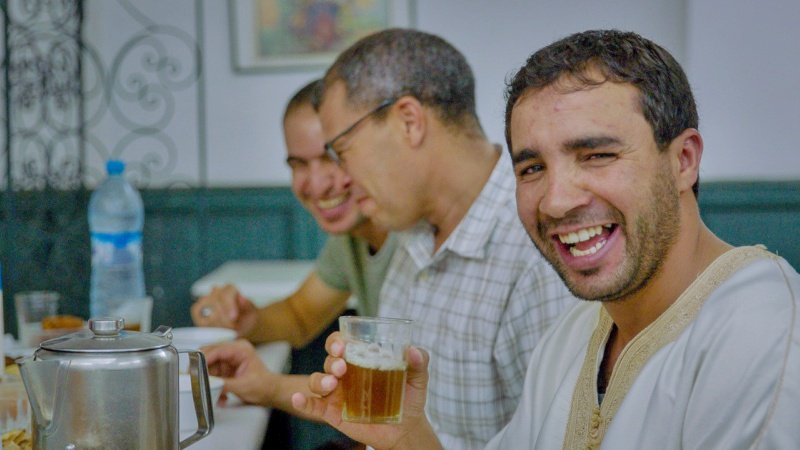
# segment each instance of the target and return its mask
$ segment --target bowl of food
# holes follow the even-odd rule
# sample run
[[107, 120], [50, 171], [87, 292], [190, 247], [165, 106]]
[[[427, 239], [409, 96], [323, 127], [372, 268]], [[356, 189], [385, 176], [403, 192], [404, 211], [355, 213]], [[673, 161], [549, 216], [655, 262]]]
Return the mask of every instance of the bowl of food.
[[[197, 430], [198, 424], [195, 409], [190, 375], [182, 373], [179, 376], [179, 426], [181, 431], [190, 431]], [[219, 400], [224, 382], [222, 378], [214, 376], [209, 376], [209, 384], [211, 395], [211, 405], [212, 411]]]

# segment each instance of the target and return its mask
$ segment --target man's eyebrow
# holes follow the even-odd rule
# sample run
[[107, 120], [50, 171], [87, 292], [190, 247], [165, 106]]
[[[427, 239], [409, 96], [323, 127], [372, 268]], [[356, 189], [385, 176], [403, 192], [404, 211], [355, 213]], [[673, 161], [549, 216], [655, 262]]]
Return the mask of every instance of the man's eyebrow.
[[302, 159], [294, 156], [288, 156], [286, 159], [286, 164], [291, 165], [291, 163], [295, 162], [299, 162], [302, 163], [306, 161]]
[[566, 151], [571, 151], [581, 149], [591, 149], [604, 147], [621, 143], [618, 139], [610, 136], [598, 136], [594, 137], [588, 137], [580, 138], [569, 141], [563, 146]]
[[[610, 136], [598, 136], [594, 137], [586, 137], [574, 139], [566, 142], [563, 147], [563, 151], [568, 152], [583, 149], [591, 149], [620, 144], [619, 140]], [[517, 164], [530, 159], [541, 158], [541, 152], [530, 148], [524, 148], [512, 154], [512, 164]]]
[[512, 164], [515, 165], [530, 159], [532, 159], [540, 157], [540, 152], [529, 148], [524, 148], [515, 153], [512, 154]]

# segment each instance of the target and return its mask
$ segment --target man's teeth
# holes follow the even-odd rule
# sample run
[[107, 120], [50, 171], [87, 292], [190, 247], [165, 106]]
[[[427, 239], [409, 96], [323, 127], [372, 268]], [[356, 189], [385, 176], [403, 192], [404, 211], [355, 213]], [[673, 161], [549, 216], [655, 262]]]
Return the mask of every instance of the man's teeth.
[[573, 246], [569, 248], [570, 253], [574, 256], [579, 257], [584, 256], [596, 253], [607, 241], [603, 240], [594, 245], [594, 246], [582, 251]]
[[341, 196], [329, 199], [322, 199], [317, 201], [317, 206], [322, 209], [329, 209], [334, 208], [344, 203], [347, 198], [346, 194]]
[[[573, 256], [578, 257], [584, 256], [596, 253], [606, 242], [605, 240], [601, 240], [591, 247], [585, 250], [581, 250], [575, 247], [574, 244], [587, 241], [595, 236], [600, 235], [604, 226], [597, 226], [586, 228], [565, 235], [559, 234], [558, 236], [561, 243], [570, 245], [569, 251]], [[606, 228], [611, 228], [611, 225], [605, 225]]]
[[598, 226], [582, 229], [576, 232], [572, 232], [566, 235], [560, 234], [558, 235], [561, 243], [568, 244], [574, 244], [586, 241], [597, 235], [601, 234], [602, 230], [602, 226], [598, 225]]

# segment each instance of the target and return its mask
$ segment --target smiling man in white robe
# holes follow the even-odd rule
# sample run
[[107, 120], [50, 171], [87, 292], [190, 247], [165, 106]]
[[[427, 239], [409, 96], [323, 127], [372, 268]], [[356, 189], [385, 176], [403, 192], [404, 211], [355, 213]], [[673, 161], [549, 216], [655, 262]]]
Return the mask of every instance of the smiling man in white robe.
[[[800, 448], [800, 323], [798, 316], [799, 275], [785, 260], [759, 246], [735, 248], [716, 237], [701, 221], [697, 200], [699, 166], [703, 151], [696, 107], [686, 74], [665, 49], [635, 34], [616, 31], [591, 31], [572, 35], [533, 54], [507, 86], [506, 133], [515, 171], [518, 213], [534, 243], [575, 295], [585, 300], [567, 312], [536, 346], [528, 370], [523, 394], [513, 420], [487, 446], [491, 449], [785, 449]], [[311, 388], [322, 398], [293, 397], [294, 406], [325, 419], [356, 439], [378, 448], [440, 448], [419, 408], [425, 401], [427, 352], [411, 349], [404, 424], [392, 427], [366, 427], [341, 421], [338, 379], [345, 370], [341, 341], [335, 334], [328, 339], [327, 374], [312, 375]]]

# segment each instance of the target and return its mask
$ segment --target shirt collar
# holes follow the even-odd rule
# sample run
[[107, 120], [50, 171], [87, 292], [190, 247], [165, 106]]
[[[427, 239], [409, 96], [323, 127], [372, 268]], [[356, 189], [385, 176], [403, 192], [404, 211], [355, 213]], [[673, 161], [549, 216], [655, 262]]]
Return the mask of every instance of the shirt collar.
[[498, 210], [511, 201], [515, 200], [514, 193], [515, 185], [510, 158], [500, 147], [496, 146], [497, 151], [501, 153], [490, 177], [464, 217], [438, 251], [436, 255], [432, 255], [434, 241], [433, 228], [428, 222], [422, 222], [406, 232], [406, 236], [404, 244], [411, 256], [420, 267], [438, 260], [448, 251], [466, 258], [481, 259], [485, 257], [487, 245], [494, 230], [498, 217]]

